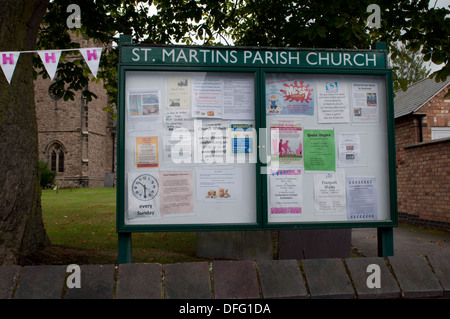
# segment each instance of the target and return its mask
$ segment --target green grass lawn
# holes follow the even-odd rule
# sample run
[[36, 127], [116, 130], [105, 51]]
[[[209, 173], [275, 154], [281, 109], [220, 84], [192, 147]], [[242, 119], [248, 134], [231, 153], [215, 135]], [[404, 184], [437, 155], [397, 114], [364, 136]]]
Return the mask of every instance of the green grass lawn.
[[[53, 190], [42, 190], [42, 208], [45, 227], [54, 249], [58, 249], [60, 257], [62, 263], [68, 263], [64, 259], [64, 254], [67, 260], [78, 259], [86, 263], [117, 263], [116, 203], [116, 188], [80, 188], [76, 189], [61, 189], [57, 192]], [[164, 264], [178, 262], [198, 261], [203, 259], [195, 258], [195, 233], [189, 232], [172, 233], [133, 233], [132, 238], [132, 262], [155, 262]]]
[[[47, 234], [51, 240], [52, 246], [24, 260], [21, 264], [68, 264], [72, 263], [81, 264], [91, 263], [96, 264], [118, 264], [117, 251], [116, 215], [116, 188], [79, 188], [77, 189], [46, 190], [42, 190], [42, 206], [44, 222]], [[207, 260], [196, 257], [196, 232], [170, 232], [166, 233], [157, 232], [153, 233], [132, 233], [132, 263], [144, 263], [153, 262], [163, 264]], [[277, 259], [277, 237], [274, 232], [274, 258]]]

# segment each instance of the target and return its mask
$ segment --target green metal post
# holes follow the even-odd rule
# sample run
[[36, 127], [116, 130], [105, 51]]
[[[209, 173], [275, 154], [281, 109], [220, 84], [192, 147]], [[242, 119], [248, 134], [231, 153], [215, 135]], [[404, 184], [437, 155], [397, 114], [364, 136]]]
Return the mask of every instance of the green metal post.
[[119, 264], [130, 263], [131, 263], [131, 233], [118, 233], [118, 260]]
[[377, 228], [378, 250], [378, 256], [380, 257], [384, 257], [393, 256], [394, 254], [393, 233], [393, 227], [379, 227], [381, 228]]

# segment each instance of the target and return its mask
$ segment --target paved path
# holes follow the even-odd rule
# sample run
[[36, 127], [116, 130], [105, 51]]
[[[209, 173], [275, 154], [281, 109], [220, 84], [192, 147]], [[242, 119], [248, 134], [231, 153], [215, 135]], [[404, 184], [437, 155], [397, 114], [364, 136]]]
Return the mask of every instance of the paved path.
[[[220, 261], [183, 263], [162, 265], [157, 264], [84, 265], [80, 265], [80, 280], [81, 288], [69, 288], [72, 281], [71, 272], [67, 272], [67, 266], [56, 265], [38, 266], [0, 266], [0, 298], [27, 299], [45, 298], [50, 299], [137, 299], [245, 299], [300, 298], [304, 299], [331, 298], [351, 299], [358, 298], [450, 298], [450, 264], [434, 256], [395, 256], [386, 258], [368, 257], [341, 259], [325, 259], [250, 261]], [[379, 289], [375, 276], [379, 272]]]
[[376, 257], [377, 251], [376, 229], [352, 229], [352, 244], [366, 257], [354, 258], [248, 261], [222, 261], [181, 263], [162, 265], [154, 263], [145, 264], [95, 265], [80, 265], [79, 277], [81, 288], [70, 288], [74, 274], [68, 270], [68, 265], [24, 266], [0, 266], [0, 299], [169, 299], [196, 299], [209, 300], [244, 299], [248, 300], [301, 298], [302, 299], [352, 299], [377, 298], [386, 299], [405, 298], [450, 298], [450, 232], [427, 231], [417, 227], [404, 225], [394, 229], [394, 256], [386, 258]]

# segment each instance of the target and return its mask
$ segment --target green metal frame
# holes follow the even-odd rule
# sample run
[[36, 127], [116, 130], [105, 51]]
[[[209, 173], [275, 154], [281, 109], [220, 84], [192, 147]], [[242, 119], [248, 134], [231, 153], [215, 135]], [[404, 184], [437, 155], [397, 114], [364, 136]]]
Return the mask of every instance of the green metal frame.
[[[125, 84], [119, 87], [119, 105], [118, 122], [119, 126], [118, 135], [118, 158], [117, 163], [118, 167], [117, 172], [117, 228], [119, 232], [150, 232], [183, 231], [201, 231], [224, 230], [261, 230], [262, 224], [262, 217], [258, 213], [262, 208], [258, 199], [256, 203], [257, 210], [255, 223], [235, 224], [230, 223], [224, 224], [199, 224], [177, 225], [129, 225], [125, 224], [125, 214], [124, 216], [125, 204], [124, 197], [126, 193], [124, 188], [125, 182], [125, 169], [124, 165], [125, 151], [125, 133], [120, 128], [125, 128], [124, 104], [125, 106]], [[253, 73], [255, 77], [255, 106], [260, 104], [259, 73], [258, 68], [228, 68], [224, 71], [224, 68], [214, 67], [188, 67], [140, 66], [133, 65], [119, 68], [119, 79], [124, 79], [127, 71], [172, 72], [229, 72]], [[256, 183], [256, 194], [261, 194], [261, 184]], [[260, 164], [258, 161], [255, 166], [258, 175]]]
[[[264, 229], [325, 229], [348, 228], [380, 228], [398, 227], [397, 198], [396, 171], [395, 147], [394, 114], [393, 94], [389, 88], [392, 88], [392, 70], [388, 69], [384, 70], [371, 70], [370, 73], [364, 70], [346, 70], [324, 69], [311, 70], [311, 69], [290, 68], [282, 69], [264, 68], [260, 77], [261, 81], [261, 87], [265, 86], [265, 73], [288, 73], [311, 74], [326, 74], [349, 75], [376, 75], [384, 77], [387, 91], [386, 102], [388, 137], [389, 179], [390, 197], [390, 214], [391, 220], [363, 221], [353, 221], [305, 222], [295, 223], [269, 224], [266, 219], [267, 213], [264, 214], [264, 221], [263, 225]], [[265, 113], [261, 120], [261, 127], [267, 127]], [[265, 190], [267, 190], [267, 178], [262, 178], [261, 182]], [[267, 208], [267, 202], [266, 200], [264, 207]], [[263, 199], [267, 200], [267, 196]]]
[[[161, 65], [124, 62], [120, 62], [118, 72], [119, 93], [118, 118], [117, 176], [117, 228], [119, 243], [119, 263], [131, 263], [131, 233], [136, 232], [186, 231], [271, 230], [357, 228], [378, 228], [378, 238], [379, 256], [385, 257], [393, 254], [393, 227], [398, 227], [395, 147], [392, 69], [385, 68], [359, 70], [354, 68], [309, 68], [251, 66], [247, 67], [197, 66]], [[262, 165], [258, 159], [256, 166], [256, 188], [257, 200], [256, 223], [232, 224], [203, 224], [173, 225], [125, 225], [125, 199], [126, 193], [124, 188], [125, 182], [125, 96], [125, 80], [127, 71], [144, 71], [153, 72], [157, 71], [190, 72], [232, 72], [253, 73], [255, 77], [255, 125], [257, 130], [266, 127], [266, 118], [261, 99], [264, 95], [265, 79], [265, 74], [277, 72], [286, 73], [358, 75], [376, 75], [385, 77], [386, 89], [386, 99], [389, 169], [390, 207], [390, 220], [363, 221], [309, 222], [279, 223], [268, 223], [268, 217], [267, 180], [265, 175], [259, 174]], [[120, 46], [130, 46], [130, 38], [126, 36]], [[266, 145], [260, 138], [266, 138], [257, 133], [257, 145]]]

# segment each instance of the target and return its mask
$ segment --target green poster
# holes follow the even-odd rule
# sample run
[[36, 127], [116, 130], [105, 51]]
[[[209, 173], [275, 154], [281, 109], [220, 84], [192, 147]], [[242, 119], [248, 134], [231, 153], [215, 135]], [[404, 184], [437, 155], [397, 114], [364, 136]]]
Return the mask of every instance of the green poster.
[[304, 166], [305, 170], [314, 171], [335, 171], [335, 146], [334, 129], [329, 130], [304, 130]]

